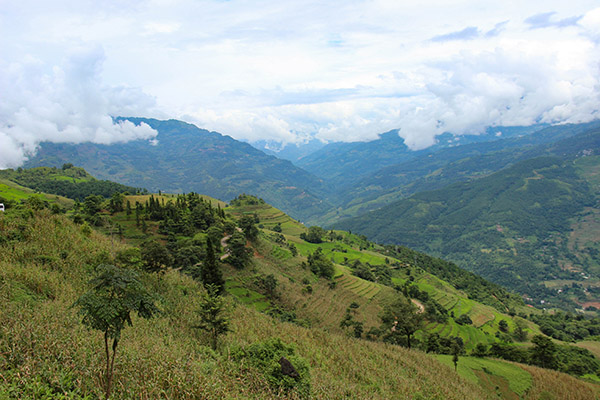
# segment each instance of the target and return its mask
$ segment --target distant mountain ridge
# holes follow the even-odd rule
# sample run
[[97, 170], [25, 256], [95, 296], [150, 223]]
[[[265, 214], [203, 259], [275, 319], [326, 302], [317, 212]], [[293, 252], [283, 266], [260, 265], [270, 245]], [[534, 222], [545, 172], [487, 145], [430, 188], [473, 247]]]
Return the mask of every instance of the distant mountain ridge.
[[145, 123], [158, 131], [155, 141], [139, 140], [119, 144], [103, 145], [90, 143], [68, 144], [42, 143], [37, 154], [26, 163], [25, 167], [46, 166], [59, 167], [66, 162], [81, 166], [94, 175], [102, 179], [108, 179], [127, 185], [146, 188], [154, 192], [161, 190], [176, 193], [196, 191], [227, 201], [244, 192], [258, 195], [297, 218], [304, 219], [318, 214], [320, 209], [327, 206], [322, 199], [328, 190], [322, 180], [295, 166], [291, 162], [267, 155], [251, 146], [215, 132], [210, 132], [181, 121], [172, 120], [164, 121], [142, 118], [125, 118], [136, 124]]
[[454, 135], [450, 133], [445, 133], [436, 137], [436, 144], [422, 150], [411, 150], [399, 134], [399, 130], [393, 130], [380, 134], [377, 140], [362, 142], [339, 142], [331, 143], [320, 149], [298, 160], [295, 164], [324, 179], [337, 188], [342, 190], [357, 184], [362, 179], [383, 168], [407, 162], [421, 156], [427, 155], [445, 148], [454, 148], [472, 143], [478, 143], [531, 134], [547, 126], [538, 124], [525, 127], [489, 127], [481, 135]]
[[336, 223], [334, 227], [364, 234], [376, 242], [401, 244], [451, 260], [495, 282], [539, 300], [546, 300], [550, 292], [537, 284], [542, 281], [579, 280], [584, 275], [600, 278], [600, 261], [595, 255], [600, 246], [598, 226], [588, 221], [599, 212], [598, 203], [600, 191], [596, 183], [600, 161], [600, 127], [555, 143], [546, 149], [550, 155], [519, 161], [512, 166], [482, 178], [465, 182], [458, 182], [437, 190], [420, 192], [382, 208], [357, 217]]
[[[453, 147], [443, 147], [431, 152], [418, 154], [407, 161], [382, 168], [357, 180], [352, 184], [340, 189], [329, 200], [338, 207], [320, 217], [320, 223], [330, 225], [345, 218], [354, 217], [387, 205], [401, 199], [422, 191], [438, 189], [453, 183], [485, 176], [520, 161], [548, 154], [560, 156], [563, 148], [571, 145], [564, 141], [571, 137], [596, 128], [600, 128], [600, 121], [595, 121], [590, 123], [565, 125], [545, 127], [541, 126], [512, 128], [501, 127], [490, 129], [487, 139], [481, 138], [476, 142]], [[509, 132], [498, 137], [494, 132]], [[444, 136], [444, 141], [452, 140]]]

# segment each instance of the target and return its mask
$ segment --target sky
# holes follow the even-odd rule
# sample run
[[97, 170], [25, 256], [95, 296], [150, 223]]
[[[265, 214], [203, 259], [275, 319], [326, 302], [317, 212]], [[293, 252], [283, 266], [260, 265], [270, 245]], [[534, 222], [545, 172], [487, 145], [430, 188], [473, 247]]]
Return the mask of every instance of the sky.
[[0, 0], [0, 168], [19, 166], [43, 141], [115, 143], [138, 139], [152, 140], [158, 133], [146, 125], [112, 122], [115, 115], [180, 119], [249, 142], [264, 140], [276, 144], [302, 143], [314, 138], [325, 142], [374, 140], [384, 132], [395, 128], [413, 150], [433, 144], [440, 133], [479, 134], [488, 126], [528, 125], [541, 122], [551, 123], [586, 122], [599, 117], [600, 97], [600, 9], [597, 0], [546, 1], [428, 0], [417, 1], [381, 0], [305, 1], [101, 0]]

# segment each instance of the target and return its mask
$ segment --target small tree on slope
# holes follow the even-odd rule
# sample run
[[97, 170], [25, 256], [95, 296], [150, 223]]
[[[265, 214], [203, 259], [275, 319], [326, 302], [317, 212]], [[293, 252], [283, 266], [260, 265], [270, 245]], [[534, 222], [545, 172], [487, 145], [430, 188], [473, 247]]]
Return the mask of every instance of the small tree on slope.
[[126, 324], [132, 326], [131, 313], [136, 312], [140, 317], [151, 318], [159, 311], [155, 304], [155, 297], [149, 293], [139, 280], [134, 271], [124, 269], [111, 265], [99, 265], [98, 269], [99, 275], [88, 282], [92, 285], [92, 289], [84, 294], [72, 306], [79, 308], [79, 313], [82, 317], [82, 323], [89, 328], [103, 332], [106, 358], [106, 364], [104, 388], [105, 392], [105, 399], [109, 399], [112, 387], [114, 362], [121, 333]]

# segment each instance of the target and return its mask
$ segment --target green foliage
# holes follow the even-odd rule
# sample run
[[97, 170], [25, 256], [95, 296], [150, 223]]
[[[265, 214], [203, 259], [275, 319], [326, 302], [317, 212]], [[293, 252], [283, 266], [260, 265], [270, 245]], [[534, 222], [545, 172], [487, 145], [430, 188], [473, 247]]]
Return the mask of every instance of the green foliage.
[[322, 249], [319, 246], [313, 253], [308, 255], [308, 264], [311, 271], [316, 275], [330, 279], [334, 276], [335, 270], [332, 261], [326, 257], [323, 253]]
[[257, 240], [258, 233], [258, 229], [255, 224], [255, 219], [250, 216], [243, 216], [238, 222], [239, 227], [241, 228], [245, 235], [248, 240], [253, 241]]
[[223, 297], [219, 296], [220, 288], [211, 284], [206, 284], [206, 292], [201, 297], [198, 311], [197, 311], [199, 322], [193, 328], [206, 331], [209, 336], [212, 349], [217, 351], [218, 337], [230, 331], [228, 311]]
[[168, 251], [161, 243], [156, 240], [148, 240], [141, 245], [141, 256], [145, 271], [152, 273], [157, 273], [162, 274], [172, 265], [172, 258]]
[[238, 269], [242, 269], [248, 265], [251, 260], [252, 250], [246, 247], [246, 236], [241, 233], [236, 231], [232, 235], [227, 242], [227, 250], [229, 257], [225, 260], [233, 266]]
[[307, 233], [304, 233], [300, 234], [300, 238], [310, 243], [318, 244], [323, 242], [323, 236], [325, 235], [325, 231], [321, 227], [317, 226], [310, 226]]
[[219, 261], [215, 253], [212, 241], [207, 237], [206, 244], [206, 257], [202, 266], [200, 278], [206, 288], [210, 287], [214, 289], [217, 293], [221, 293], [223, 291], [225, 283], [222, 274]]
[[256, 281], [257, 285], [264, 290], [266, 295], [272, 299], [277, 295], [276, 289], [277, 291], [278, 281], [272, 273], [267, 275], [258, 277]]
[[98, 265], [97, 270], [97, 276], [88, 282], [93, 288], [84, 294], [72, 305], [79, 309], [83, 324], [90, 328], [103, 332], [107, 337], [118, 341], [125, 324], [132, 325], [130, 313], [134, 312], [143, 318], [151, 318], [159, 311], [155, 304], [156, 298], [147, 291], [134, 271], [110, 265]]
[[[15, 170], [8, 169], [0, 171], [0, 177], [17, 183], [23, 186], [42, 192], [64, 196], [73, 199], [81, 201], [91, 195], [98, 195], [104, 198], [109, 198], [115, 193], [130, 192], [128, 193], [144, 192], [144, 190], [128, 186], [105, 180], [97, 180], [81, 168], [73, 167], [71, 163], [62, 165], [62, 169], [47, 167], [42, 167], [26, 169], [22, 168]], [[67, 168], [63, 167], [66, 165], [70, 167]]]
[[529, 318], [534, 322], [540, 326], [540, 330], [545, 334], [559, 340], [566, 341], [573, 341], [585, 339], [591, 336], [600, 336], [600, 318], [596, 317], [592, 317], [576, 316], [570, 313], [561, 312], [557, 312], [552, 314], [532, 314]]
[[[113, 369], [116, 352], [122, 331], [126, 324], [132, 326], [131, 313], [135, 312], [139, 316], [147, 319], [152, 317], [160, 311], [155, 304], [156, 298], [148, 292], [139, 280], [137, 274], [133, 271], [110, 265], [99, 265], [97, 270], [98, 275], [89, 282], [93, 288], [81, 296], [72, 306], [79, 309], [79, 313], [82, 317], [82, 323], [89, 328], [101, 331], [104, 335], [106, 359], [105, 386], [105, 398], [109, 399], [112, 387]], [[113, 345], [108, 347], [111, 340]], [[112, 356], [109, 350], [112, 349]]]
[[556, 350], [557, 352], [556, 346], [551, 339], [541, 335], [535, 335], [532, 339], [533, 346], [531, 349], [531, 362], [535, 365], [545, 368], [556, 369], [557, 367]]
[[461, 325], [471, 325], [472, 323], [472, 321], [470, 317], [466, 314], [462, 314], [462, 315], [455, 319], [455, 322]]
[[[308, 363], [300, 356], [296, 354], [296, 348], [292, 345], [287, 345], [278, 338], [271, 338], [262, 342], [258, 342], [245, 347], [232, 351], [232, 357], [238, 360], [243, 360], [263, 373], [266, 379], [274, 388], [286, 391], [294, 391], [303, 398], [308, 398], [310, 395], [310, 375]], [[286, 359], [290, 362], [294, 369], [295, 373], [284, 374], [282, 363], [282, 358]]]
[[498, 323], [498, 327], [501, 332], [507, 333], [508, 331], [508, 323], [505, 321], [507, 320], [500, 320]]
[[423, 315], [419, 313], [417, 309], [411, 302], [401, 298], [399, 298], [390, 305], [385, 307], [383, 312], [380, 318], [382, 323], [380, 329], [384, 334], [384, 341], [395, 344], [405, 345], [406, 347], [411, 348], [411, 339], [414, 333], [422, 327], [423, 319]]

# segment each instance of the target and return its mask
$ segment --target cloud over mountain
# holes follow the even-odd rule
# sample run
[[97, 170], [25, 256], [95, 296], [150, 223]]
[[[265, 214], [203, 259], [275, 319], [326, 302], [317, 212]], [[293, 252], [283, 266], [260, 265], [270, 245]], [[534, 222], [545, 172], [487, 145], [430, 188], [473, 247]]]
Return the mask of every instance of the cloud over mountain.
[[116, 6], [103, 2], [58, 0], [49, 8], [30, 0], [9, 4], [0, 16], [0, 85], [0, 138], [5, 165], [14, 165], [41, 140], [112, 141], [152, 137], [152, 130], [112, 124], [112, 115], [180, 118], [246, 141], [267, 140], [288, 143], [307, 141], [314, 137], [324, 141], [350, 141], [375, 139], [380, 132], [398, 128], [408, 144], [416, 149], [431, 145], [444, 130], [460, 134], [477, 134], [484, 126], [554, 122], [583, 122], [597, 117], [600, 92], [600, 36], [598, 29], [600, 9], [589, 0], [529, 2], [516, 6], [492, 1], [484, 7], [474, 0], [455, 5], [433, 0], [418, 4], [383, 0], [373, 2], [261, 1], [254, 3], [179, 0], [166, 2], [141, 0]]
[[136, 126], [129, 122], [114, 123], [111, 116], [144, 112], [153, 106], [153, 100], [139, 90], [125, 87], [109, 87], [102, 84], [100, 76], [104, 55], [101, 48], [74, 51], [65, 61], [63, 65], [50, 68], [39, 60], [30, 58], [21, 63], [4, 64], [0, 66], [0, 92], [6, 94], [0, 101], [0, 168], [14, 167], [22, 163], [26, 156], [35, 151], [41, 141], [73, 143], [90, 142], [106, 144], [140, 139], [151, 138], [158, 133], [146, 125]]

